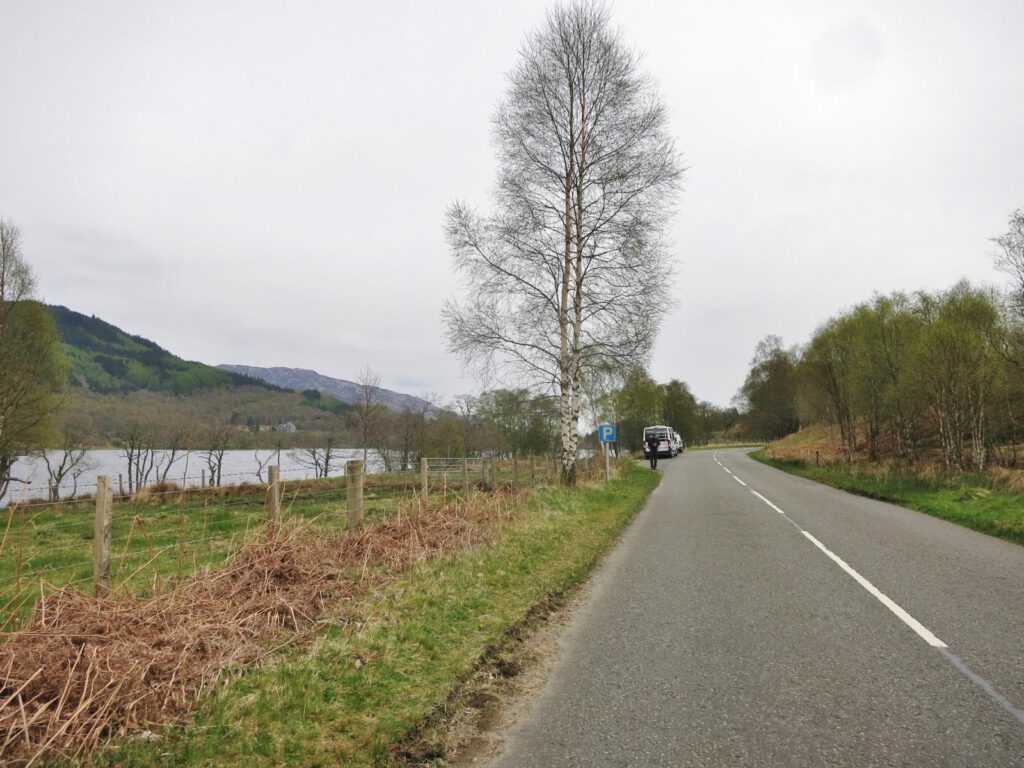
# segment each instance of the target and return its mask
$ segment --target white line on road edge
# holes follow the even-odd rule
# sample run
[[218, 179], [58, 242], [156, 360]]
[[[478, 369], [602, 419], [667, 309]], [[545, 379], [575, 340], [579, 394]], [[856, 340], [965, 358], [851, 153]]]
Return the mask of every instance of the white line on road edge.
[[733, 479], [743, 486], [747, 486], [748, 485], [737, 476], [733, 475]]
[[948, 646], [901, 607], [877, 588], [843, 560], [832, 552], [811, 534], [801, 528], [801, 533], [848, 574], [906, 624], [931, 646], [937, 648], [947, 648]]
[[870, 582], [825, 546], [811, 534], [802, 528], [780, 508], [758, 492], [751, 489], [751, 493], [781, 515], [790, 522], [810, 541], [849, 575], [930, 645], [937, 648], [949, 647], [900, 606], [879, 590]]
[[782, 515], [785, 515], [784, 511], [779, 508], [764, 496], [753, 490], [750, 492], [778, 513]]
[[1024, 724], [1024, 709], [1018, 708], [1004, 696], [997, 691], [992, 684], [969, 668], [960, 658], [949, 650], [948, 646], [901, 607], [825, 546], [811, 534], [802, 528], [780, 508], [758, 492], [751, 490], [750, 492], [779, 514], [828, 557], [931, 646], [935, 648], [963, 675], [982, 689], [990, 698], [1021, 723]]

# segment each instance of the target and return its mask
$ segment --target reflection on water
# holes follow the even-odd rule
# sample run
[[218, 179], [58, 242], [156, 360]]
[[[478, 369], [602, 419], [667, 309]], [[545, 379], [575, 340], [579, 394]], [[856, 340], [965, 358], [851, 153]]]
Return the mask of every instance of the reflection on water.
[[[262, 464], [263, 482], [267, 477], [267, 467], [275, 463], [281, 466], [281, 479], [309, 479], [316, 475], [309, 461], [303, 462], [303, 450], [230, 450], [225, 452], [221, 470], [221, 481], [224, 486], [247, 482], [260, 482], [258, 475]], [[125, 491], [128, 487], [127, 460], [120, 449], [87, 450], [81, 474], [76, 478], [66, 476], [60, 486], [61, 496], [66, 497], [76, 492], [86, 494], [94, 492], [97, 477], [101, 475], [111, 476], [117, 489], [120, 475]], [[167, 451], [157, 451], [156, 462], [146, 484], [156, 484], [166, 474], [166, 481], [184, 487], [199, 487], [209, 474], [204, 451], [181, 452], [171, 466], [167, 467], [169, 455]], [[14, 463], [11, 476], [27, 482], [12, 482], [0, 504], [48, 496], [48, 475], [46, 465], [39, 457], [22, 457]], [[363, 458], [363, 449], [334, 449], [328, 476], [344, 476], [346, 460]], [[367, 472], [380, 472], [383, 466], [375, 451], [367, 453]], [[52, 464], [62, 457], [61, 452], [48, 452]]]

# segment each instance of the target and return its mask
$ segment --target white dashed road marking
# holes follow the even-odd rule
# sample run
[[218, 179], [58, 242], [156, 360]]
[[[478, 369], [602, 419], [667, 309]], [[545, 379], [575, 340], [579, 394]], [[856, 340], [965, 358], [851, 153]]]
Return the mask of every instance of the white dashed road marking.
[[[779, 514], [830, 559], [925, 641], [930, 646], [936, 649], [962, 674], [977, 685], [1008, 713], [1024, 724], [1024, 710], [1017, 707], [996, 690], [988, 681], [975, 673], [957, 656], [950, 651], [947, 645], [905, 610], [880, 590], [810, 533], [805, 530], [776, 505], [752, 488], [750, 493]], [[739, 478], [734, 476], [737, 481], [746, 486]]]
[[930, 645], [936, 648], [947, 648], [948, 646], [901, 607], [878, 589], [859, 573], [831, 551], [812, 535], [803, 529], [801, 533], [849, 575]]
[[751, 493], [781, 515], [785, 515], [785, 513], [778, 507], [765, 497], [753, 490], [751, 490]]

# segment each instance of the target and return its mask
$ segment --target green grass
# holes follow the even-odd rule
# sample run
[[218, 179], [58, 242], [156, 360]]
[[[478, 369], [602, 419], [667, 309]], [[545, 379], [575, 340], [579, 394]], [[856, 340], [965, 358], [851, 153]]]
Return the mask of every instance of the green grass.
[[837, 488], [872, 498], [897, 504], [988, 534], [1024, 545], [1024, 496], [993, 484], [992, 479], [983, 475], [967, 473], [931, 473], [926, 476], [874, 465], [816, 465], [794, 460], [777, 459], [766, 456], [762, 450], [750, 454], [752, 458], [770, 466]]
[[275, 666], [262, 672], [247, 673], [202, 699], [190, 725], [163, 729], [157, 742], [125, 742], [107, 749], [94, 759], [101, 765], [176, 766], [379, 766], [392, 764], [392, 751], [412, 729], [422, 726], [441, 703], [468, 678], [486, 651], [505, 642], [507, 629], [528, 617], [532, 608], [580, 583], [633, 517], [658, 482], [658, 476], [623, 462], [622, 477], [607, 486], [593, 485], [574, 489], [546, 488], [527, 495], [517, 513], [492, 543], [463, 552], [453, 559], [425, 563], [389, 581], [354, 609], [362, 621], [329, 625], [309, 650], [287, 652]]

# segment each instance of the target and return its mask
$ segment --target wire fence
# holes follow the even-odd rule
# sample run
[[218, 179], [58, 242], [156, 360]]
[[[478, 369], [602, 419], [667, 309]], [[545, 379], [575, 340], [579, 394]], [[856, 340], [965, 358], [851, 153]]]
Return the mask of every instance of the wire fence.
[[[116, 480], [115, 489], [119, 496], [127, 497], [154, 488], [202, 490], [212, 486], [265, 482], [268, 468], [273, 464], [279, 466], [281, 476], [308, 478], [317, 477], [321, 472], [303, 449], [274, 450], [248, 451], [238, 449], [226, 451], [216, 471], [205, 462], [202, 451], [187, 452], [191, 463], [185, 467], [186, 453], [180, 453], [170, 466], [158, 463], [150, 463], [133, 470], [130, 464], [124, 472], [126, 458], [123, 453], [107, 449], [92, 451], [77, 465], [54, 477], [37, 455], [22, 457], [20, 464], [11, 474], [16, 477], [0, 500], [0, 508], [13, 504], [33, 504], [46, 505], [60, 500], [89, 499], [95, 494], [97, 475], [105, 474]], [[343, 476], [346, 460], [361, 452], [351, 449], [339, 449], [332, 457], [326, 475], [332, 477]], [[383, 469], [383, 461], [374, 453], [368, 457], [372, 472]], [[290, 467], [280, 464], [282, 456], [290, 462]], [[157, 455], [168, 454], [163, 450], [156, 450]], [[93, 453], [102, 458], [90, 458]]]
[[[71, 586], [84, 590], [123, 591], [143, 598], [174, 586], [199, 571], [219, 567], [268, 524], [301, 519], [324, 529], [343, 529], [350, 524], [353, 507], [348, 496], [356, 477], [288, 478], [296, 473], [278, 472], [276, 484], [247, 482], [232, 486], [143, 491], [128, 499], [112, 493], [113, 502], [105, 512], [101, 489], [93, 499], [13, 504], [0, 511], [0, 636], [23, 627], [39, 598], [54, 590]], [[507, 458], [424, 458], [416, 470], [358, 476], [359, 518], [371, 522], [389, 517], [416, 497], [420, 507], [440, 505], [452, 497], [491, 492], [500, 488], [527, 488], [557, 481], [560, 469], [553, 457], [515, 457]], [[586, 477], [589, 461], [581, 460], [581, 472]], [[109, 524], [104, 531], [99, 520], [106, 513]]]

